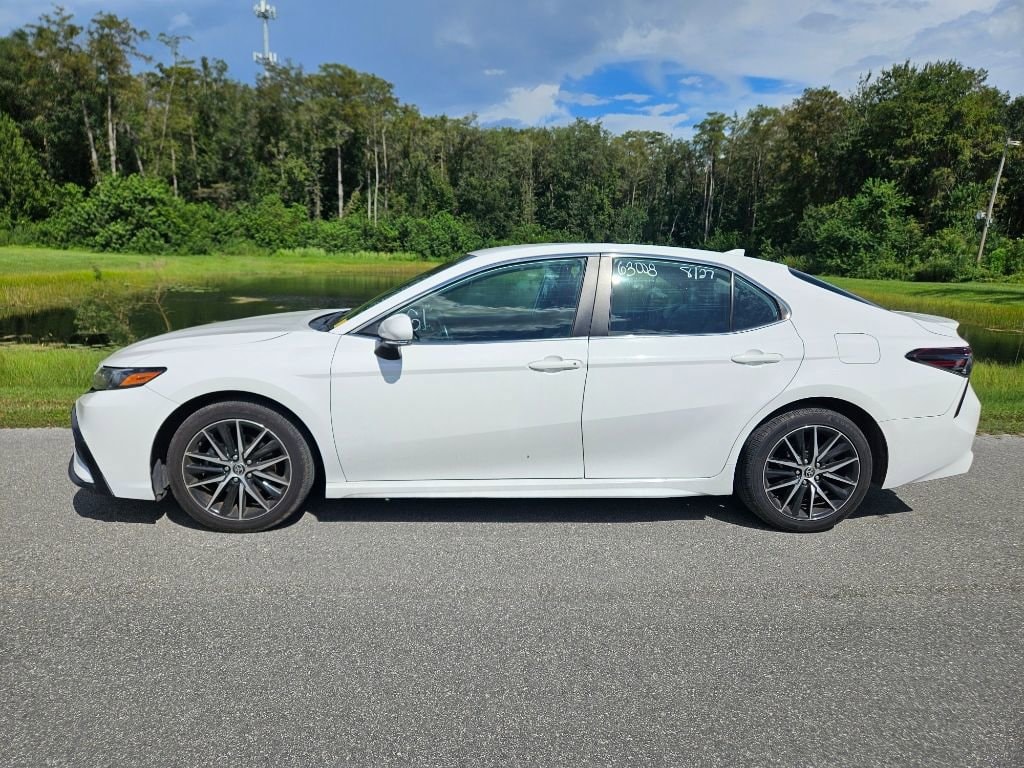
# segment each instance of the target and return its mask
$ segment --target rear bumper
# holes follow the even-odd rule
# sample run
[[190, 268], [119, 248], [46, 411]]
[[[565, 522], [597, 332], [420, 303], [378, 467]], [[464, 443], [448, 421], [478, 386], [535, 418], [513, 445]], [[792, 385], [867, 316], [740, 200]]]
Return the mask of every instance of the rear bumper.
[[930, 480], [965, 473], [970, 469], [973, 461], [972, 447], [980, 416], [980, 402], [969, 383], [961, 400], [942, 416], [890, 420], [879, 424], [887, 442], [889, 457], [889, 464], [883, 488], [892, 488], [909, 483]]

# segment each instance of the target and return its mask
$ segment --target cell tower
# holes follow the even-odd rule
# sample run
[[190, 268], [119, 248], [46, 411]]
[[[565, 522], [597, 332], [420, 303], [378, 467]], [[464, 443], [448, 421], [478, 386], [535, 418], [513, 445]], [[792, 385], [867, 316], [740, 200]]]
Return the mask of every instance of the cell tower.
[[275, 7], [268, 4], [267, 0], [260, 0], [253, 8], [254, 13], [258, 18], [262, 20], [263, 32], [263, 49], [262, 53], [258, 51], [253, 53], [253, 57], [254, 61], [262, 66], [265, 70], [277, 62], [277, 55], [270, 51], [269, 28], [270, 21], [277, 18], [277, 12]]

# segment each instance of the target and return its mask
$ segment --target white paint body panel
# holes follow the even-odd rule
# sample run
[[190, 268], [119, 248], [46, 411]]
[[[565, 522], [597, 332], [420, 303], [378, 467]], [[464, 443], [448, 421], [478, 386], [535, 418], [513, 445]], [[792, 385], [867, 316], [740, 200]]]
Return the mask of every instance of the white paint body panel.
[[[327, 496], [676, 496], [731, 493], [736, 462], [751, 431], [774, 411], [808, 399], [833, 398], [858, 406], [877, 423], [887, 443], [889, 458], [885, 487], [967, 471], [979, 413], [977, 398], [961, 377], [906, 360], [911, 348], [965, 345], [947, 320], [889, 312], [830, 293], [793, 277], [784, 266], [735, 255], [685, 249], [595, 244], [512, 247], [484, 251], [397, 293], [326, 332], [311, 329], [308, 321], [328, 311], [293, 313], [202, 326], [147, 340], [119, 351], [103, 362], [115, 366], [160, 365], [168, 371], [140, 389], [84, 394], [75, 405], [80, 430], [114, 496], [152, 500], [151, 458], [158, 429], [181, 407], [185, 413], [198, 398], [256, 396], [289, 410], [307, 431], [322, 462]], [[446, 282], [483, 267], [533, 258], [604, 253], [685, 259], [732, 269], [782, 297], [792, 310], [791, 320], [753, 331], [702, 337], [597, 337], [512, 343], [406, 346], [398, 366], [374, 356], [374, 339], [353, 335], [364, 324]], [[528, 369], [528, 363], [551, 356], [580, 360], [579, 368], [549, 374]], [[745, 366], [730, 359], [749, 350], [780, 353], [782, 360], [771, 365]], [[877, 351], [865, 344], [864, 335], [876, 339]]]
[[[617, 336], [592, 339], [586, 401], [582, 412], [587, 478], [708, 478], [722, 472], [736, 436], [763, 405], [781, 393], [796, 373], [803, 358], [803, 344], [791, 323], [787, 321], [741, 333], [700, 336]], [[732, 357], [754, 351], [779, 354], [780, 362], [761, 365], [745, 365], [732, 361]]]
[[[332, 389], [334, 432], [347, 478], [352, 481], [379, 480], [583, 478], [583, 449], [580, 418], [586, 379], [587, 338], [576, 338], [500, 343], [458, 344], [413, 344], [403, 348], [400, 360], [384, 360], [374, 355], [375, 339], [354, 335], [342, 337], [334, 359]], [[554, 372], [531, 371], [528, 364], [549, 357], [580, 361], [580, 368]]]

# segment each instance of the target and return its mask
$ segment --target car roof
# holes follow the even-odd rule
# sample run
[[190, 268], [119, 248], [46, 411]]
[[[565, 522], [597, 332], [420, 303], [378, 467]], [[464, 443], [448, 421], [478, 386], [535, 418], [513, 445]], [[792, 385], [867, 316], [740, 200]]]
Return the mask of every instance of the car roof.
[[709, 257], [718, 260], [743, 257], [744, 251], [740, 249], [722, 252], [691, 248], [614, 243], [586, 243], [565, 242], [561, 243], [549, 243], [502, 246], [481, 249], [471, 252], [470, 256], [497, 261], [525, 257], [580, 253], [638, 255], [659, 255], [675, 257], [689, 257], [697, 259], [705, 259]]
[[755, 279], [768, 278], [787, 269], [783, 264], [745, 256], [742, 248], [722, 252], [693, 248], [615, 243], [545, 243], [539, 244], [504, 246], [477, 250], [470, 253], [465, 261], [471, 263], [475, 267], [501, 263], [516, 259], [548, 256], [594, 254], [674, 258], [716, 264], [745, 273]]

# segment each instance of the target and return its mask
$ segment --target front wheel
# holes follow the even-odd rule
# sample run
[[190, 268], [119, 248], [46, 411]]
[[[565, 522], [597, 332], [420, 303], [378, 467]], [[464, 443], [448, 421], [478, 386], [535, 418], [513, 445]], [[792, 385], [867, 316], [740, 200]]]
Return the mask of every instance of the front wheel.
[[212, 404], [199, 409], [182, 423], [170, 441], [167, 464], [172, 493], [183, 510], [202, 525], [222, 531], [249, 532], [264, 530], [280, 523], [293, 514], [306, 499], [313, 483], [315, 468], [309, 445], [297, 427], [277, 411], [255, 402], [233, 401]]
[[735, 485], [738, 497], [755, 514], [769, 524], [787, 531], [813, 532], [826, 530], [856, 510], [866, 494], [870, 484], [873, 458], [869, 444], [861, 429], [846, 416], [826, 409], [808, 408], [785, 413], [763, 424], [752, 433], [745, 447], [738, 466]]

